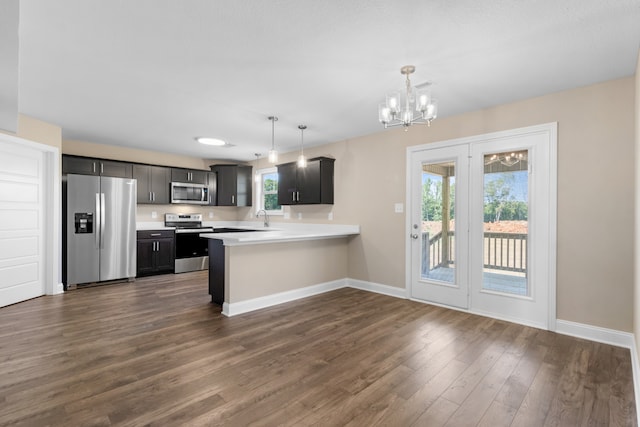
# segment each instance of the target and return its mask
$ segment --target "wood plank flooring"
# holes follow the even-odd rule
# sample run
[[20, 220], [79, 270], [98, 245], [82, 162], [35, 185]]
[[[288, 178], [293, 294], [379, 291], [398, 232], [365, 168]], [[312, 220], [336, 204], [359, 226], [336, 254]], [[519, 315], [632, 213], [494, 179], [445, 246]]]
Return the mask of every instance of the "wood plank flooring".
[[528, 426], [637, 425], [629, 350], [568, 337], [515, 324], [352, 289], [343, 289], [231, 318], [222, 317], [219, 307], [209, 303], [206, 272], [141, 278], [132, 284], [119, 284], [80, 289], [58, 296], [43, 297], [0, 309], [0, 425], [23, 426], [146, 426], [249, 426]]

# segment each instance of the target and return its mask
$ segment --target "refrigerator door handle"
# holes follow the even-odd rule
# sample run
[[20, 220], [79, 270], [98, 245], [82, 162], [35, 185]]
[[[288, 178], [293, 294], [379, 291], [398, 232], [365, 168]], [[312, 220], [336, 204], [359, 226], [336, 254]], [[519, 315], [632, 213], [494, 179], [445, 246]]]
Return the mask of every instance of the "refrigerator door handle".
[[95, 238], [95, 245], [96, 249], [100, 249], [100, 236], [101, 222], [100, 211], [101, 213], [100, 193], [95, 193], [95, 220], [96, 222], [94, 230]]
[[100, 249], [104, 248], [104, 242], [105, 220], [105, 194], [103, 193], [99, 193], [101, 194], [100, 219]]

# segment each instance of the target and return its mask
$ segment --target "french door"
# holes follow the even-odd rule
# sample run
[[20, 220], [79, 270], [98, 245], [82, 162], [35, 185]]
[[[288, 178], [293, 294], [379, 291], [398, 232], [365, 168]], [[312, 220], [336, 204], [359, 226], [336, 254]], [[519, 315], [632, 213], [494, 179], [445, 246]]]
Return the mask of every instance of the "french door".
[[412, 298], [464, 309], [477, 313], [543, 328], [555, 327], [555, 167], [556, 125], [550, 124], [410, 148], [408, 152], [410, 200], [408, 249], [410, 253], [410, 294]]

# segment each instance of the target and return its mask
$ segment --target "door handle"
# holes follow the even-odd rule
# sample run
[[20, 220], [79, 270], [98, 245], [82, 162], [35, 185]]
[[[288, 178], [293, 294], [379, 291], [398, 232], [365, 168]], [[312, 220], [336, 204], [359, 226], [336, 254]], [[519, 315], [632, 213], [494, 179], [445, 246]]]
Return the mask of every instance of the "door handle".
[[100, 216], [101, 214], [100, 223], [100, 248], [103, 249], [104, 247], [105, 222], [106, 218], [105, 193], [101, 193], [100, 199], [101, 205], [101, 209]]
[[411, 233], [411, 238], [414, 239], [414, 240], [419, 238], [419, 235], [417, 233], [413, 233], [412, 235]]
[[[101, 228], [100, 205], [100, 193], [96, 193], [95, 208], [95, 225], [94, 229], [95, 237], [95, 243], [96, 249], [100, 249], [100, 233]], [[95, 161], [94, 164], [95, 166]]]

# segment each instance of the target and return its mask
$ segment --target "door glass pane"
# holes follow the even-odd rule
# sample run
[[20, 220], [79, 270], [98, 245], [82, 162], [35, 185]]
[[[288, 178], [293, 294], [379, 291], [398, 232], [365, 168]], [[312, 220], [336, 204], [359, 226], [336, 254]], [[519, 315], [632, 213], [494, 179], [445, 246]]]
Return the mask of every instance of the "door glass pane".
[[423, 164], [422, 181], [422, 220], [421, 241], [422, 245], [421, 256], [421, 278], [451, 283], [455, 283], [455, 167], [455, 162], [448, 162], [429, 164]]
[[529, 179], [528, 166], [528, 150], [489, 154], [484, 157], [484, 232], [483, 244], [484, 248], [483, 290], [525, 296], [529, 295], [527, 278], [528, 216], [528, 183]]

